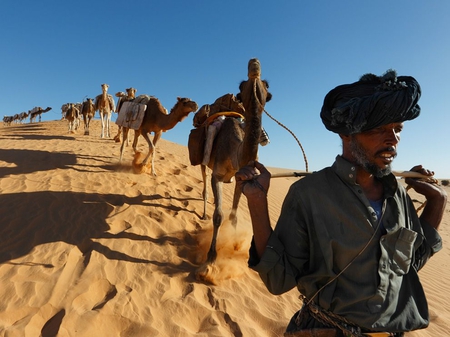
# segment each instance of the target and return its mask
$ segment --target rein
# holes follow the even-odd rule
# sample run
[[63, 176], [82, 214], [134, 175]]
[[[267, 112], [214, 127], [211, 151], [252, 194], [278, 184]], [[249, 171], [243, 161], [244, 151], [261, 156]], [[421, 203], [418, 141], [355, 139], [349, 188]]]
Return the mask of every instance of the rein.
[[303, 147], [300, 141], [299, 140], [292, 131], [283, 124], [276, 119], [271, 115], [269, 114], [260, 101], [256, 93], [256, 79], [254, 82], [254, 94], [258, 104], [259, 104], [262, 109], [267, 115], [270, 118], [274, 121], [280, 126], [282, 127], [290, 133], [294, 138], [297, 142], [302, 152], [305, 163], [305, 169], [307, 173], [308, 171], [308, 163], [306, 155]]

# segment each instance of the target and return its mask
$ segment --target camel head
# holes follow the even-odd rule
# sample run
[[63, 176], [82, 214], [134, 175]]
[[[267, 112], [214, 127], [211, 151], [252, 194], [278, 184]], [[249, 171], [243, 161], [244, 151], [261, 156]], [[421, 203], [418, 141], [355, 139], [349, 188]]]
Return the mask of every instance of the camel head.
[[131, 87], [126, 89], [127, 95], [129, 99], [133, 99], [135, 98], [135, 94], [137, 90], [137, 89]]
[[248, 78], [251, 79], [260, 78], [261, 74], [261, 68], [259, 60], [256, 58], [252, 58], [254, 59], [250, 59], [248, 63]]
[[[254, 103], [258, 106], [258, 114], [261, 114], [263, 110], [266, 103], [271, 100], [272, 96], [268, 90], [270, 86], [266, 80], [261, 80], [261, 66], [259, 60], [255, 58], [249, 60], [248, 67], [248, 81], [242, 81], [239, 87], [240, 92], [236, 96], [238, 100], [242, 102], [246, 111], [249, 112], [249, 107]], [[251, 102], [253, 98], [257, 102]], [[256, 94], [256, 97], [253, 95]]]
[[101, 84], [102, 89], [103, 90], [101, 91], [106, 93], [108, 91], [109, 85], [107, 84]]
[[189, 114], [190, 112], [197, 111], [198, 107], [197, 102], [193, 101], [188, 98], [183, 98], [177, 97], [177, 102], [173, 108], [172, 107], [171, 113], [176, 110], [178, 118], [178, 122], [180, 122], [186, 118]]

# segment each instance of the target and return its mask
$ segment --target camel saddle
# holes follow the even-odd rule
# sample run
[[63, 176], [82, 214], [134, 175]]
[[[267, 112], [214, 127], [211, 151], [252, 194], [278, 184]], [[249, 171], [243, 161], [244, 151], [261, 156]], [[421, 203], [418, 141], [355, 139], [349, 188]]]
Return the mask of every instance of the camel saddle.
[[141, 104], [130, 101], [127, 101], [122, 103], [116, 122], [117, 125], [131, 129], [135, 130], [139, 129], [142, 123], [145, 114], [146, 106], [145, 104]]
[[190, 158], [191, 165], [198, 165], [202, 163], [206, 138], [206, 130], [208, 125], [216, 118], [221, 115], [228, 117], [243, 118], [245, 110], [242, 104], [236, 98], [233, 94], [228, 93], [218, 98], [213, 104], [209, 104], [202, 106], [194, 116], [193, 121], [195, 128], [191, 130], [188, 140], [189, 160]]

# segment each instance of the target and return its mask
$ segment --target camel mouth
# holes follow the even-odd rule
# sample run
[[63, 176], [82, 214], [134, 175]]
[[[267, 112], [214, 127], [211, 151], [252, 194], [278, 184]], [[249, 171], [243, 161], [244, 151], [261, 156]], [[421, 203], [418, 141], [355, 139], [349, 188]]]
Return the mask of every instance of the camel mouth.
[[255, 59], [251, 59], [248, 64], [248, 76], [251, 80], [252, 79], [260, 78], [261, 74], [261, 68], [260, 63], [258, 59], [254, 58]]

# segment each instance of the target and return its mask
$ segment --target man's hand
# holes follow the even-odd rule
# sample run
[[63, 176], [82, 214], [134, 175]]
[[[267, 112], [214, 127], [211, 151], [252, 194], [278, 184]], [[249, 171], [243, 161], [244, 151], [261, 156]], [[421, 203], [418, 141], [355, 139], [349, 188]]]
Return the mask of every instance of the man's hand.
[[256, 161], [252, 161], [246, 166], [241, 168], [235, 175], [237, 184], [240, 188], [243, 194], [249, 199], [256, 197], [260, 197], [262, 192], [266, 195], [268, 191], [270, 184], [271, 173], [260, 163]]
[[437, 230], [442, 219], [447, 202], [447, 192], [437, 184], [435, 179], [431, 178], [434, 175], [434, 172], [426, 169], [421, 165], [417, 165], [412, 168], [411, 171], [418, 172], [430, 178], [429, 180], [410, 178], [405, 179], [405, 182], [410, 186], [418, 193], [422, 195], [426, 198], [426, 205], [420, 217], [422, 219], [428, 222], [433, 227]]
[[427, 179], [405, 178], [405, 183], [412, 187], [417, 193], [424, 195], [426, 199], [437, 197], [440, 197], [442, 193], [446, 194], [444, 190], [436, 184], [436, 179], [432, 178], [434, 175], [434, 171], [426, 169], [421, 165], [418, 165], [413, 167], [410, 171], [421, 173], [421, 174], [431, 178]]

